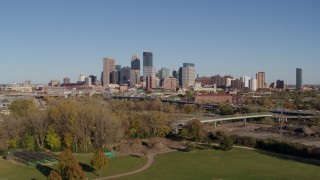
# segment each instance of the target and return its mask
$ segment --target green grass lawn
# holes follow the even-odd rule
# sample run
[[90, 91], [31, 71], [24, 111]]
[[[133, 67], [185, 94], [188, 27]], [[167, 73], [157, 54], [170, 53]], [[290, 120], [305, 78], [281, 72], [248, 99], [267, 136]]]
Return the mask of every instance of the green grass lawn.
[[[122, 157], [117, 157], [110, 160], [109, 161], [109, 167], [103, 169], [102, 172], [102, 176], [108, 176], [129, 172], [140, 168], [145, 164], [147, 160], [146, 158], [142, 158], [130, 156], [126, 156]], [[92, 158], [93, 154], [76, 154], [76, 157], [86, 173], [88, 178], [90, 179], [99, 178], [98, 174], [100, 174], [98, 172], [94, 172], [92, 168], [90, 166], [90, 161]]]
[[197, 179], [205, 180], [220, 179], [260, 179], [291, 179], [312, 179], [310, 180], [320, 179], [320, 166], [299, 162], [295, 160], [272, 156], [270, 155], [255, 151], [235, 148], [234, 150], [227, 152], [216, 150], [208, 150], [189, 152], [175, 152], [156, 156], [155, 161], [152, 167], [143, 172], [134, 175], [123, 177], [118, 179], [142, 180], [157, 179], [165, 180], [178, 179], [184, 180], [188, 179], [192, 180]]
[[[26, 166], [22, 165], [17, 165], [7, 161], [0, 157], [0, 179], [17, 180], [22, 180], [20, 179], [28, 180], [35, 179], [33, 180], [43, 179], [47, 179], [45, 175], [48, 175], [52, 169], [56, 169], [57, 165], [46, 167], [48, 166], [42, 166], [41, 170], [34, 168], [30, 168]], [[109, 160], [109, 167], [103, 169], [102, 174], [104, 176], [108, 176], [127, 172], [138, 169], [146, 163], [146, 159], [136, 157], [128, 156], [123, 157], [117, 157]], [[93, 170], [90, 165], [90, 161], [93, 154], [77, 154], [75, 155], [79, 162], [82, 166], [86, 173], [88, 178], [91, 179], [96, 178], [100, 178]]]
[[34, 168], [30, 168], [26, 166], [22, 165], [17, 165], [7, 161], [0, 157], [0, 179], [5, 179], [12, 180], [17, 179], [15, 180], [22, 179], [27, 179], [25, 180], [32, 179], [46, 179], [46, 177], [40, 173], [40, 171]]

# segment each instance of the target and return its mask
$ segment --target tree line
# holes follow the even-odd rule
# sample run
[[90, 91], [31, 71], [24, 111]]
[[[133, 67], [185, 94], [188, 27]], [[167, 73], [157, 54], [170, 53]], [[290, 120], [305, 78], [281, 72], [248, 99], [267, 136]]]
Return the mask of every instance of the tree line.
[[8, 116], [4, 116], [2, 122], [0, 122], [0, 150], [4, 151], [12, 149], [40, 150], [47, 149], [58, 151], [66, 147], [70, 147], [75, 152], [91, 152], [95, 149], [100, 148], [105, 148], [124, 139], [133, 138], [166, 137], [171, 131], [170, 124], [176, 120], [176, 116], [171, 115], [175, 112], [183, 112], [185, 109], [179, 110], [176, 106], [158, 101], [149, 101], [135, 102], [119, 100], [113, 100], [107, 101], [97, 98], [89, 99], [49, 99], [46, 103], [47, 105], [45, 110], [39, 110], [33, 100], [29, 100], [21, 99], [13, 101], [10, 106], [12, 113]]

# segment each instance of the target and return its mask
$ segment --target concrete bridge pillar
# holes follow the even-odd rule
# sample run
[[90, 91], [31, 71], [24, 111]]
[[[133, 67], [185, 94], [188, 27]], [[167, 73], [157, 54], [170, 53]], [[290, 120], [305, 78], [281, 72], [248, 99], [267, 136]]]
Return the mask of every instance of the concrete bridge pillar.
[[246, 121], [246, 117], [244, 120], [244, 126], [248, 125], [247, 124]]

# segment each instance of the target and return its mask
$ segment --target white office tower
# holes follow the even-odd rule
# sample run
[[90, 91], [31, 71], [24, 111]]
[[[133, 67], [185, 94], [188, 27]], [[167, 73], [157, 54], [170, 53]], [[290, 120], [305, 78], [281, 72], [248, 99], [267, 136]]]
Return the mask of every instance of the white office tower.
[[226, 87], [230, 87], [231, 86], [232, 78], [226, 78]]
[[241, 79], [244, 83], [244, 87], [247, 88], [249, 88], [249, 82], [251, 79], [251, 78], [247, 76], [243, 76], [242, 78], [241, 76]]
[[182, 72], [182, 86], [183, 88], [187, 88], [191, 86], [194, 86], [195, 81], [196, 77], [195, 76], [196, 74], [195, 69], [195, 65], [192, 63], [183, 63]]
[[253, 78], [251, 78], [249, 82], [249, 89], [252, 91], [257, 91], [257, 80]]

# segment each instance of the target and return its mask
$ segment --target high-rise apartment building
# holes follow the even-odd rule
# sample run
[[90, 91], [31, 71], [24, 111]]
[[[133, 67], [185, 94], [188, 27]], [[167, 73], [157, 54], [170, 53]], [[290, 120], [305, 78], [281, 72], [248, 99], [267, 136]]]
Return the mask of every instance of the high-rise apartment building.
[[238, 79], [235, 79], [231, 81], [231, 88], [234, 89], [240, 90], [244, 89], [244, 82], [242, 80]]
[[143, 52], [143, 80], [146, 80], [146, 77], [150, 75], [151, 75], [155, 76], [156, 74], [156, 70], [154, 66], [153, 65], [153, 56], [152, 52]]
[[302, 90], [303, 88], [303, 69], [299, 67], [297, 68], [296, 69], [296, 90]]
[[110, 73], [113, 71], [115, 71], [115, 60], [113, 58], [107, 57], [103, 59], [103, 85], [106, 85], [110, 84]]
[[148, 77], [147, 75], [146, 82], [146, 88], [147, 90], [154, 89], [157, 87], [157, 80], [156, 76], [150, 75]]
[[257, 89], [261, 89], [265, 88], [265, 72], [258, 72], [256, 75], [257, 85]]
[[195, 65], [192, 63], [183, 63], [182, 72], [182, 87], [186, 88], [190, 86], [193, 86], [195, 82], [195, 73], [196, 75], [195, 69]]

